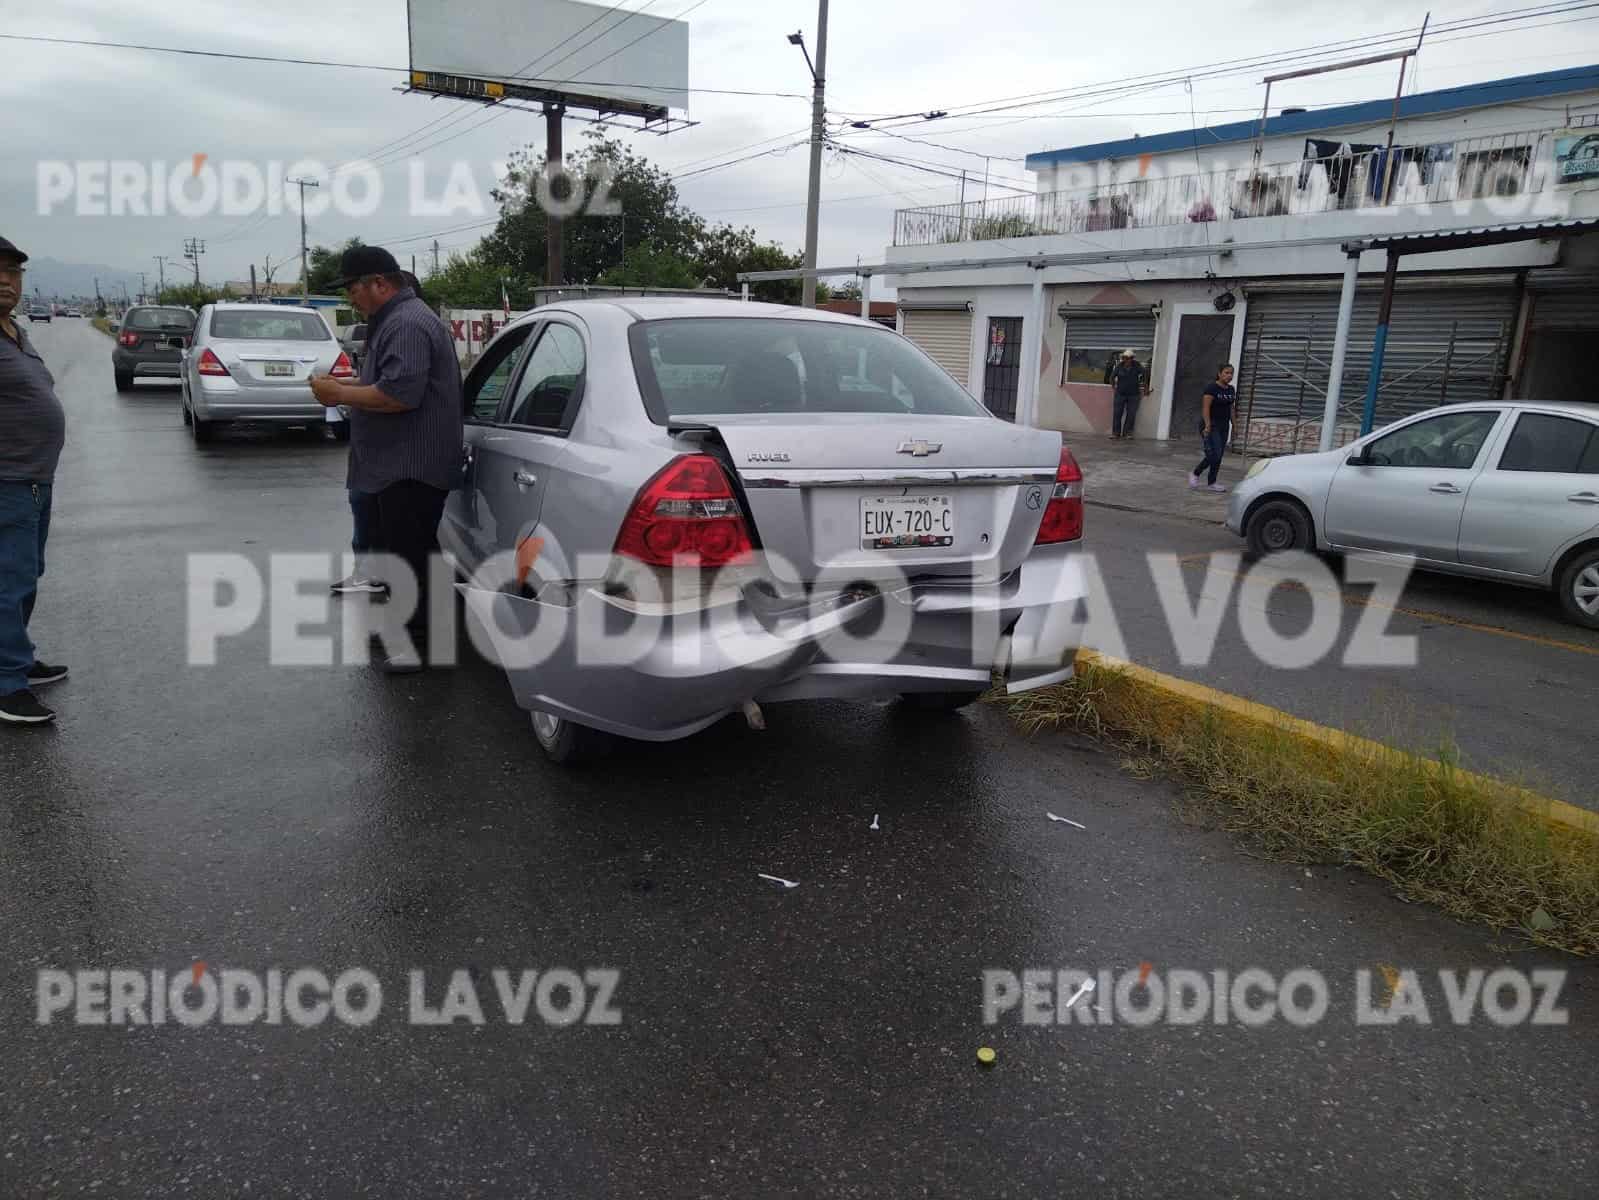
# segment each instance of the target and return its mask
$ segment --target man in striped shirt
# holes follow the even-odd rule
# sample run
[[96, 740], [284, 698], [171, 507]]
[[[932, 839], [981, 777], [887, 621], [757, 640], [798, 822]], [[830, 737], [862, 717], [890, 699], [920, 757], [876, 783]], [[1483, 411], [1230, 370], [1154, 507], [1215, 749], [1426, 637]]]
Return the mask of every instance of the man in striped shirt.
[[375, 497], [377, 546], [372, 547], [403, 560], [418, 582], [418, 609], [407, 619], [407, 632], [422, 654], [390, 653], [385, 669], [395, 674], [420, 670], [425, 653], [429, 605], [429, 566], [439, 549], [437, 530], [448, 492], [460, 484], [463, 440], [463, 399], [461, 375], [451, 335], [442, 321], [416, 296], [391, 253], [381, 248], [361, 246], [344, 252], [338, 285], [345, 289], [353, 306], [368, 319], [368, 335], [358, 381], [347, 383], [324, 376], [313, 377], [311, 388], [323, 406], [345, 405], [350, 411], [349, 490]]

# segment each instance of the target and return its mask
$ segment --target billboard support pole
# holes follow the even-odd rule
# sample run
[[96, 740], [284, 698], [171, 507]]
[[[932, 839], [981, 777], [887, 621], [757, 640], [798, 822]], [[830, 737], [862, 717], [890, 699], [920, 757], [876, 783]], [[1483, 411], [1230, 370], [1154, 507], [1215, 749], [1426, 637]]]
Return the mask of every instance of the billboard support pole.
[[[546, 122], [546, 134], [547, 144], [545, 170], [553, 195], [554, 182], [562, 172], [563, 155], [562, 136], [563, 106], [547, 103], [543, 109]], [[563, 244], [563, 220], [555, 211], [548, 211], [546, 215], [546, 261], [545, 286], [559, 286], [564, 283]]]

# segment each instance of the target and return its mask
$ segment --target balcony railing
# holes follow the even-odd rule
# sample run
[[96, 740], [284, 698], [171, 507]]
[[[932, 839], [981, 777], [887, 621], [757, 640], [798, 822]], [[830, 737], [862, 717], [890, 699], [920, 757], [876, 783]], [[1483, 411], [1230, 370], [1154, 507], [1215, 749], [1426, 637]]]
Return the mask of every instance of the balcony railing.
[[[1560, 178], [1555, 159], [1555, 128], [1384, 150], [1379, 149], [1283, 163], [1143, 179], [1074, 190], [896, 211], [894, 245], [909, 246], [1074, 234], [1268, 216], [1301, 215], [1381, 207], [1413, 206], [1540, 193]], [[1599, 128], [1595, 128], [1594, 150], [1599, 155]]]

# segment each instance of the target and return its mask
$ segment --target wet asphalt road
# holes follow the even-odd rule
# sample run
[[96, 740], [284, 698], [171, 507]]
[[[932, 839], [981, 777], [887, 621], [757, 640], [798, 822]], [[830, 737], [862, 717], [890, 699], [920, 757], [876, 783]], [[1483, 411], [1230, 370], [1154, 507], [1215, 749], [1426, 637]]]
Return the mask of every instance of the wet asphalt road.
[[[189, 445], [170, 389], [115, 395], [103, 335], [72, 322], [38, 331], [72, 420], [35, 637], [74, 674], [50, 692], [59, 727], [0, 737], [0, 1195], [12, 1196], [805, 1195], [1149, 1195], [1591, 1196], [1598, 1176], [1599, 971], [1396, 901], [1366, 877], [1257, 860], [1224, 835], [1187, 824], [1171, 789], [1127, 776], [1113, 759], [1063, 737], [1025, 738], [993, 707], [929, 722], [887, 705], [773, 707], [764, 735], [729, 722], [683, 744], [642, 748], [582, 773], [545, 764], [496, 669], [469, 656], [459, 669], [395, 681], [356, 667], [270, 668], [264, 630], [226, 644], [216, 668], [184, 665], [184, 561], [190, 551], [338, 550], [347, 535], [340, 448], [294, 435]], [[103, 1027], [36, 1021], [36, 972], [47, 967], [185, 971], [199, 959], [209, 970], [369, 969], [385, 993], [371, 1024]], [[1330, 1011], [1318, 1025], [1028, 1026], [1013, 1012], [984, 1027], [983, 970], [1155, 971], [1315, 967], [1328, 978]], [[493, 994], [492, 969], [615, 968], [618, 1026], [508, 1024]], [[1563, 1027], [1453, 1024], [1437, 970], [1566, 968]], [[1388, 1028], [1356, 1024], [1356, 971], [1418, 970], [1432, 1022]], [[411, 970], [424, 970], [431, 1005], [457, 968], [481, 979], [484, 1024], [417, 1028], [406, 1021]], [[790, 891], [760, 881], [758, 871], [800, 882]], [[985, 1043], [999, 1052], [989, 1071], [973, 1055]]]
[[[1242, 541], [1217, 525], [1090, 506], [1088, 535], [1127, 654], [1132, 660], [1317, 722], [1434, 756], [1447, 751], [1469, 767], [1599, 811], [1599, 781], [1591, 744], [1599, 705], [1599, 634], [1564, 620], [1553, 597], [1541, 591], [1417, 572], [1391, 604], [1379, 602], [1368, 586], [1340, 584], [1344, 565], [1327, 559], [1327, 577], [1314, 597], [1302, 587], [1276, 589], [1265, 599], [1244, 597], [1241, 579], [1255, 569], [1223, 556], [1238, 556]], [[1191, 610], [1208, 578], [1230, 596], [1214, 646], [1184, 663], [1159, 598], [1149, 554], [1174, 555]], [[1336, 623], [1337, 636], [1314, 665], [1292, 669], [1270, 666], [1250, 648], [1241, 631], [1244, 609], [1261, 614], [1285, 637], [1307, 633], [1318, 599]], [[1385, 638], [1414, 639], [1414, 666], [1352, 665], [1352, 653], [1372, 641], [1357, 631], [1366, 625]]]

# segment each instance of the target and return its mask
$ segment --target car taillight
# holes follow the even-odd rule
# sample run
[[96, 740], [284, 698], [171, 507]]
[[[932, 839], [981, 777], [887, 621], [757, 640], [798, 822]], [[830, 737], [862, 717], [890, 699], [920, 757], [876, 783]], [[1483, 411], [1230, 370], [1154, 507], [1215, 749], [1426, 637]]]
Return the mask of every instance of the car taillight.
[[356, 374], [346, 353], [341, 351], [338, 356], [330, 372], [331, 377], [341, 379], [353, 378]]
[[130, 332], [122, 332], [118, 338], [119, 344], [126, 347], [133, 347], [139, 344], [140, 338], [138, 334]]
[[672, 461], [643, 486], [630, 509], [617, 538], [613, 552], [656, 566], [693, 565], [710, 568], [745, 562], [754, 554], [751, 533], [720, 463], [708, 454], [684, 455]]
[[198, 361], [197, 368], [199, 374], [207, 376], [228, 376], [229, 372], [210, 348], [203, 351]]
[[1083, 477], [1081, 470], [1069, 450], [1063, 446], [1054, 487], [1046, 507], [1035, 541], [1036, 545], [1054, 544], [1081, 539], [1084, 530]]

